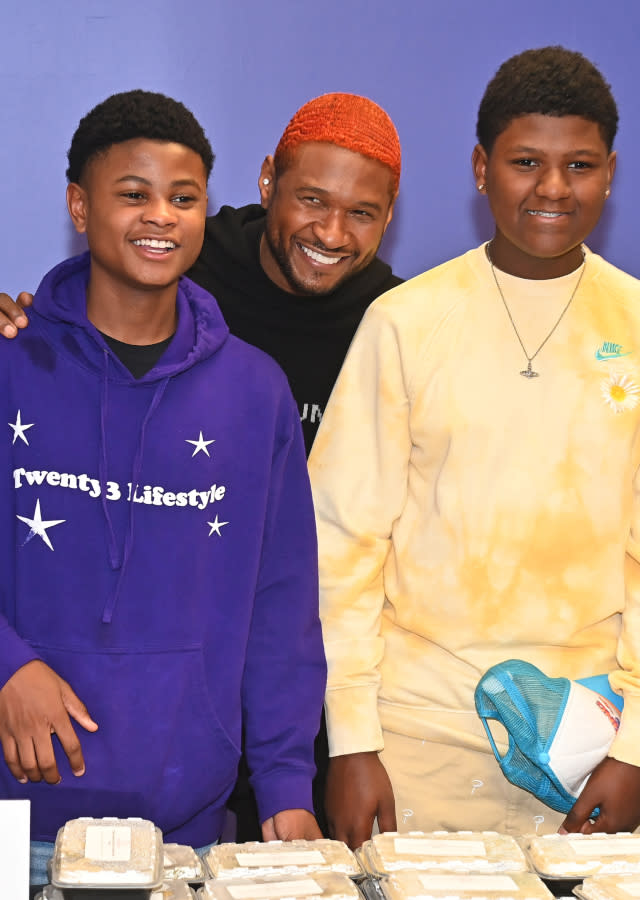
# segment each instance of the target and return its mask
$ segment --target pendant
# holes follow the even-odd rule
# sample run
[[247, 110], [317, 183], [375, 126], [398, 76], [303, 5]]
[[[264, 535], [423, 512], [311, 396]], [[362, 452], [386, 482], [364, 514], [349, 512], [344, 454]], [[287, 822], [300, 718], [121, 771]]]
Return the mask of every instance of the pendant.
[[539, 377], [539, 373], [532, 369], [531, 360], [528, 361], [528, 366], [526, 370], [521, 370], [520, 373], [523, 377], [528, 378], [532, 378]]

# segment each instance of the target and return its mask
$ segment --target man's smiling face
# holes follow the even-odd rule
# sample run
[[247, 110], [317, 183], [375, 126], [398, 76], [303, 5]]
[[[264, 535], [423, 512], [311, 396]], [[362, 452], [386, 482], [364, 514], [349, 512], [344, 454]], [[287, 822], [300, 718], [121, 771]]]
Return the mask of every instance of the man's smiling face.
[[260, 262], [267, 276], [278, 286], [292, 294], [321, 295], [335, 290], [341, 283], [366, 267], [374, 257], [393, 212], [393, 178], [391, 170], [381, 162], [329, 143], [309, 142], [299, 146], [288, 168], [277, 177], [271, 156], [267, 158], [261, 172], [260, 185], [262, 204], [267, 209], [265, 230], [260, 247]]

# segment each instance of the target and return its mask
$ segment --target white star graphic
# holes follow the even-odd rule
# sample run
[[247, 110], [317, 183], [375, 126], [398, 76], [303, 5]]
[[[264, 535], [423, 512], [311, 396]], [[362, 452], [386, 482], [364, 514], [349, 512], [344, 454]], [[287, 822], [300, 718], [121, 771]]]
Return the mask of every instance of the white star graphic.
[[7, 423], [14, 431], [12, 444], [15, 444], [17, 438], [21, 438], [27, 446], [29, 445], [28, 441], [24, 433], [27, 429], [33, 427], [33, 423], [29, 424], [22, 424], [21, 419], [21, 411], [18, 410], [15, 424], [11, 423]]
[[54, 550], [46, 530], [49, 528], [62, 523], [67, 520], [50, 520], [48, 521], [42, 520], [39, 499], [36, 502], [34, 516], [32, 519], [17, 515], [18, 519], [30, 526], [30, 530], [25, 542], [25, 544], [31, 540], [35, 535], [40, 536], [48, 547], [52, 550]]
[[210, 537], [215, 532], [219, 536], [221, 536], [220, 528], [230, 523], [228, 522], [220, 522], [218, 516], [216, 515], [214, 522], [206, 522], [211, 528], [209, 535]]
[[214, 443], [216, 440], [204, 440], [202, 431], [200, 431], [198, 440], [186, 440], [187, 443], [193, 444], [195, 448], [193, 453], [192, 458], [199, 452], [201, 451], [205, 452], [207, 456], [210, 456], [208, 448], [208, 445]]

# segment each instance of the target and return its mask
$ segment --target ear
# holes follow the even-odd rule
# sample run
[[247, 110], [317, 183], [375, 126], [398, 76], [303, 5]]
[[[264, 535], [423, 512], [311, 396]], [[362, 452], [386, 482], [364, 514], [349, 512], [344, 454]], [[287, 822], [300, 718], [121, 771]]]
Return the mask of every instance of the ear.
[[268, 209], [274, 194], [275, 188], [275, 168], [273, 156], [269, 155], [264, 160], [261, 167], [258, 185], [261, 199], [261, 204], [264, 209]]
[[484, 148], [481, 144], [477, 144], [472, 153], [472, 167], [477, 188], [480, 189], [480, 185], [486, 186], [486, 175], [488, 160], [488, 156]]
[[386, 219], [383, 229], [383, 235], [386, 230], [392, 219], [396, 200], [398, 196], [398, 191], [396, 191], [391, 200]]
[[85, 233], [87, 225], [88, 213], [88, 203], [86, 191], [78, 183], [70, 183], [67, 188], [66, 194], [67, 206], [71, 219], [78, 233]]
[[607, 182], [609, 188], [610, 187], [615, 173], [617, 161], [617, 153], [613, 150], [609, 155], [607, 163], [608, 173], [608, 178]]

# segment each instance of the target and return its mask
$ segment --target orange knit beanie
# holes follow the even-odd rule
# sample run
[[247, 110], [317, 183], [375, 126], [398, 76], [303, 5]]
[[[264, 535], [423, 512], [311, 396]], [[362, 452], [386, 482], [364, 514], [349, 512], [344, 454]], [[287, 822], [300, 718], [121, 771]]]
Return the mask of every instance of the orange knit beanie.
[[313, 141], [328, 142], [379, 161], [390, 168], [394, 177], [394, 193], [398, 188], [401, 166], [401, 149], [397, 131], [389, 115], [378, 105], [366, 97], [347, 93], [327, 93], [306, 103], [293, 116], [280, 139], [274, 155], [276, 169], [284, 169], [293, 152], [300, 144]]

